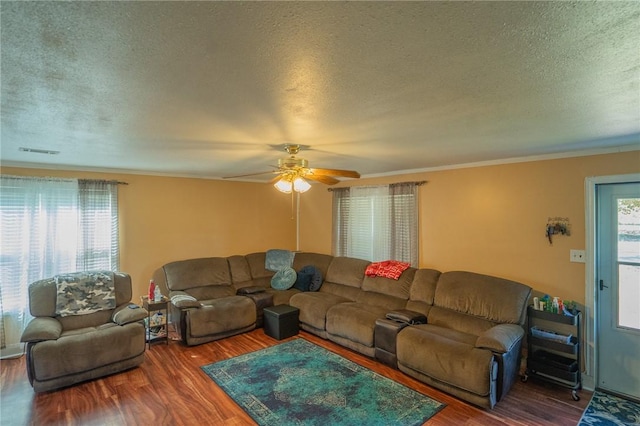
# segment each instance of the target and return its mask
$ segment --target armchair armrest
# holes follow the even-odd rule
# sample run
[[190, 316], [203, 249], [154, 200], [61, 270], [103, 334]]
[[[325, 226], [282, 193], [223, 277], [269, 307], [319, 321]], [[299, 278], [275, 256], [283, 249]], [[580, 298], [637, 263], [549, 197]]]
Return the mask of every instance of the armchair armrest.
[[129, 323], [140, 321], [144, 319], [148, 316], [148, 312], [144, 309], [139, 306], [133, 309], [128, 306], [138, 306], [133, 304], [126, 304], [120, 306], [115, 309], [112, 315], [112, 321], [117, 324], [122, 326]]
[[197, 299], [187, 293], [183, 291], [171, 291], [170, 296], [171, 304], [179, 309], [192, 308], [201, 308], [201, 303]]
[[62, 330], [62, 325], [57, 319], [50, 317], [37, 317], [31, 320], [22, 334], [20, 341], [23, 342], [38, 342], [48, 340], [56, 340], [60, 337]]
[[497, 353], [506, 353], [510, 352], [512, 348], [520, 342], [524, 335], [524, 330], [519, 325], [513, 324], [499, 324], [486, 331], [479, 336], [474, 346], [478, 348], [488, 349]]

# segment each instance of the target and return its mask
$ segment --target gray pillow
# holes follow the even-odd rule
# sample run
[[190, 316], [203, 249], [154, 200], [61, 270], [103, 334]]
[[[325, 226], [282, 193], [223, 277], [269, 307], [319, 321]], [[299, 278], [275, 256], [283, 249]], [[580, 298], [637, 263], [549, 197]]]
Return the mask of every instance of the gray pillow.
[[288, 267], [280, 270], [272, 277], [271, 282], [271, 287], [278, 290], [286, 290], [292, 287], [295, 282], [297, 278], [297, 272], [292, 268]]

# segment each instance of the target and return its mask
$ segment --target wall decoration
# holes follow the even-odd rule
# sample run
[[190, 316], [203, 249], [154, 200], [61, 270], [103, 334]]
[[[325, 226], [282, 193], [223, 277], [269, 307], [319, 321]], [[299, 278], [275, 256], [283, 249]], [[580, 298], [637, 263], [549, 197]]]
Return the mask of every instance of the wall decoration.
[[552, 236], [557, 234], [569, 236], [571, 226], [568, 218], [558, 217], [549, 217], [547, 222], [546, 229], [546, 236], [552, 246], [553, 243]]

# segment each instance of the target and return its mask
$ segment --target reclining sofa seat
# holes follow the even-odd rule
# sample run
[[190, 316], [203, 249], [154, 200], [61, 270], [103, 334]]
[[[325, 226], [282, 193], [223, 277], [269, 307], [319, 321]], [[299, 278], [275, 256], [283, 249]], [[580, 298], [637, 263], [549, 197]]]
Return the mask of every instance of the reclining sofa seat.
[[131, 277], [125, 273], [114, 273], [113, 277], [116, 302], [116, 308], [82, 315], [60, 316], [56, 315], [57, 286], [54, 279], [47, 279], [34, 282], [29, 287], [29, 305], [31, 315], [35, 317], [27, 326], [20, 340], [27, 343], [26, 362], [28, 378], [35, 392], [49, 391], [130, 369], [142, 364], [146, 345], [144, 320], [148, 312], [142, 308], [128, 309], [132, 296]]
[[409, 291], [417, 269], [409, 268], [402, 273], [398, 280], [377, 276], [364, 276], [360, 290], [356, 295], [355, 301], [342, 303], [333, 306], [328, 310], [326, 325], [328, 339], [370, 357], [375, 357], [375, 328], [377, 319], [385, 318], [386, 314], [392, 311], [404, 309], [409, 298]]
[[[508, 392], [519, 373], [521, 346], [524, 333], [523, 326], [531, 288], [513, 281], [469, 272], [454, 271], [441, 274], [438, 279], [433, 299], [433, 306], [428, 309], [426, 324], [407, 327], [400, 332], [397, 338], [398, 368], [408, 375], [482, 407], [491, 408]], [[414, 303], [407, 306], [419, 307]]]
[[256, 325], [256, 311], [255, 304], [250, 298], [236, 295], [236, 289], [232, 284], [231, 274], [227, 258], [213, 257], [177, 261], [166, 264], [161, 269], [162, 274], [154, 273], [154, 278], [161, 286], [165, 286], [172, 301], [170, 305], [170, 317], [182, 341], [189, 346], [205, 343], [252, 330]]
[[300, 310], [299, 319], [301, 328], [325, 339], [330, 339], [327, 331], [328, 313], [331, 308], [341, 303], [356, 302], [364, 277], [364, 273], [370, 261], [346, 257], [334, 257], [328, 266], [326, 274], [322, 285], [318, 292], [303, 292], [293, 295], [288, 303]]

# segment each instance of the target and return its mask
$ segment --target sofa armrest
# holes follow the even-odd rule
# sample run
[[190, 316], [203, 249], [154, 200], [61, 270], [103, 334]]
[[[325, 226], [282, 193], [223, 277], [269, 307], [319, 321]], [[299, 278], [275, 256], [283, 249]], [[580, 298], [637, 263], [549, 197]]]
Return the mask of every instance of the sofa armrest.
[[395, 310], [387, 313], [386, 318], [393, 321], [410, 325], [419, 324], [423, 324], [427, 323], [426, 316], [418, 312], [413, 311], [405, 309], [401, 309], [399, 310]]
[[238, 295], [249, 295], [258, 293], [262, 293], [266, 291], [266, 287], [256, 286], [250, 286], [248, 287], [243, 287], [238, 289], [236, 293]]
[[507, 353], [511, 351], [513, 347], [517, 345], [522, 339], [524, 335], [524, 330], [519, 325], [513, 324], [499, 324], [486, 331], [479, 336], [474, 347], [487, 349], [497, 353]]
[[22, 334], [20, 341], [23, 342], [38, 342], [48, 340], [56, 340], [60, 337], [62, 330], [62, 325], [57, 319], [50, 317], [37, 317], [31, 320]]
[[183, 291], [171, 291], [170, 296], [171, 304], [179, 309], [194, 308], [201, 308], [201, 303], [197, 299], [187, 293]]
[[112, 321], [117, 324], [121, 326], [130, 323], [144, 320], [148, 315], [148, 311], [134, 304], [126, 304], [120, 306], [115, 309], [112, 315]]

